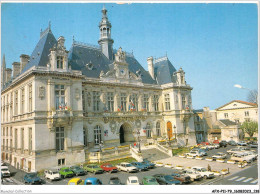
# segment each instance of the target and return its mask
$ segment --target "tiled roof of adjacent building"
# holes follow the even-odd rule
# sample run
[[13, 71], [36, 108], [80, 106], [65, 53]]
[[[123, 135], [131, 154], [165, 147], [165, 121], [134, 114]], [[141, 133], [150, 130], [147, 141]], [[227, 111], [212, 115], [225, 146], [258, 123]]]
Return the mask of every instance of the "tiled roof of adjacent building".
[[237, 124], [237, 123], [227, 119], [220, 119], [222, 120], [218, 120], [226, 126], [235, 125]]

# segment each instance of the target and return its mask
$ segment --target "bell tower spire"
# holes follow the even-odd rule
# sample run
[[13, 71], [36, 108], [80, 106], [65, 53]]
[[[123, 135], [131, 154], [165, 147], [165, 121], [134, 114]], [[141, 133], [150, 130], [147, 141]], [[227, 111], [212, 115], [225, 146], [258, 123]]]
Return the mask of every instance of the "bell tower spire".
[[101, 47], [102, 52], [108, 59], [113, 60], [113, 44], [114, 42], [112, 38], [111, 37], [111, 24], [108, 19], [107, 15], [107, 11], [104, 5], [102, 11], [102, 18], [99, 24], [100, 34], [100, 38], [98, 42], [98, 43]]

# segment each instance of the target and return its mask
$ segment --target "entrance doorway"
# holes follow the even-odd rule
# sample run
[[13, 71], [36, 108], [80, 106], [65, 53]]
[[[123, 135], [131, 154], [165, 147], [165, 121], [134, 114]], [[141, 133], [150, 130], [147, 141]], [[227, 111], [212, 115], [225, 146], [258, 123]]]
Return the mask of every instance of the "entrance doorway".
[[173, 135], [172, 130], [172, 123], [171, 122], [167, 122], [167, 134], [169, 139], [171, 139]]
[[128, 142], [134, 142], [135, 140], [135, 138], [134, 138], [131, 125], [127, 123], [123, 123], [125, 124], [121, 125], [119, 132], [120, 136], [119, 134], [120, 140], [120, 144]]
[[28, 172], [31, 172], [31, 161], [28, 161]]

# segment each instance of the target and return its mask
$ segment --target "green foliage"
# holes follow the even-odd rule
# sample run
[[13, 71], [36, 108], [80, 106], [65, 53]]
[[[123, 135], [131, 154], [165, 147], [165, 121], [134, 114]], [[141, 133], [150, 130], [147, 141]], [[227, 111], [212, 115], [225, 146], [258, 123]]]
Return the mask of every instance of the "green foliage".
[[245, 121], [245, 123], [244, 121], [240, 128], [242, 129], [243, 133], [247, 133], [250, 137], [251, 138], [253, 137], [254, 133], [256, 133], [258, 130], [258, 122], [254, 121], [250, 121], [250, 122]]
[[191, 150], [187, 147], [183, 147], [184, 148], [173, 149], [172, 151], [174, 157], [174, 155], [183, 154], [188, 152]]

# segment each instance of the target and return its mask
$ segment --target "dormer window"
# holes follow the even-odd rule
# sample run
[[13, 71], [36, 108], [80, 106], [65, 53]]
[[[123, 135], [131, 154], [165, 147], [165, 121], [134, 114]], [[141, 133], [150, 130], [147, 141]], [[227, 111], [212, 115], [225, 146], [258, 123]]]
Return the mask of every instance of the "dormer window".
[[63, 66], [64, 60], [63, 56], [57, 56], [57, 68], [59, 69], [63, 69]]

